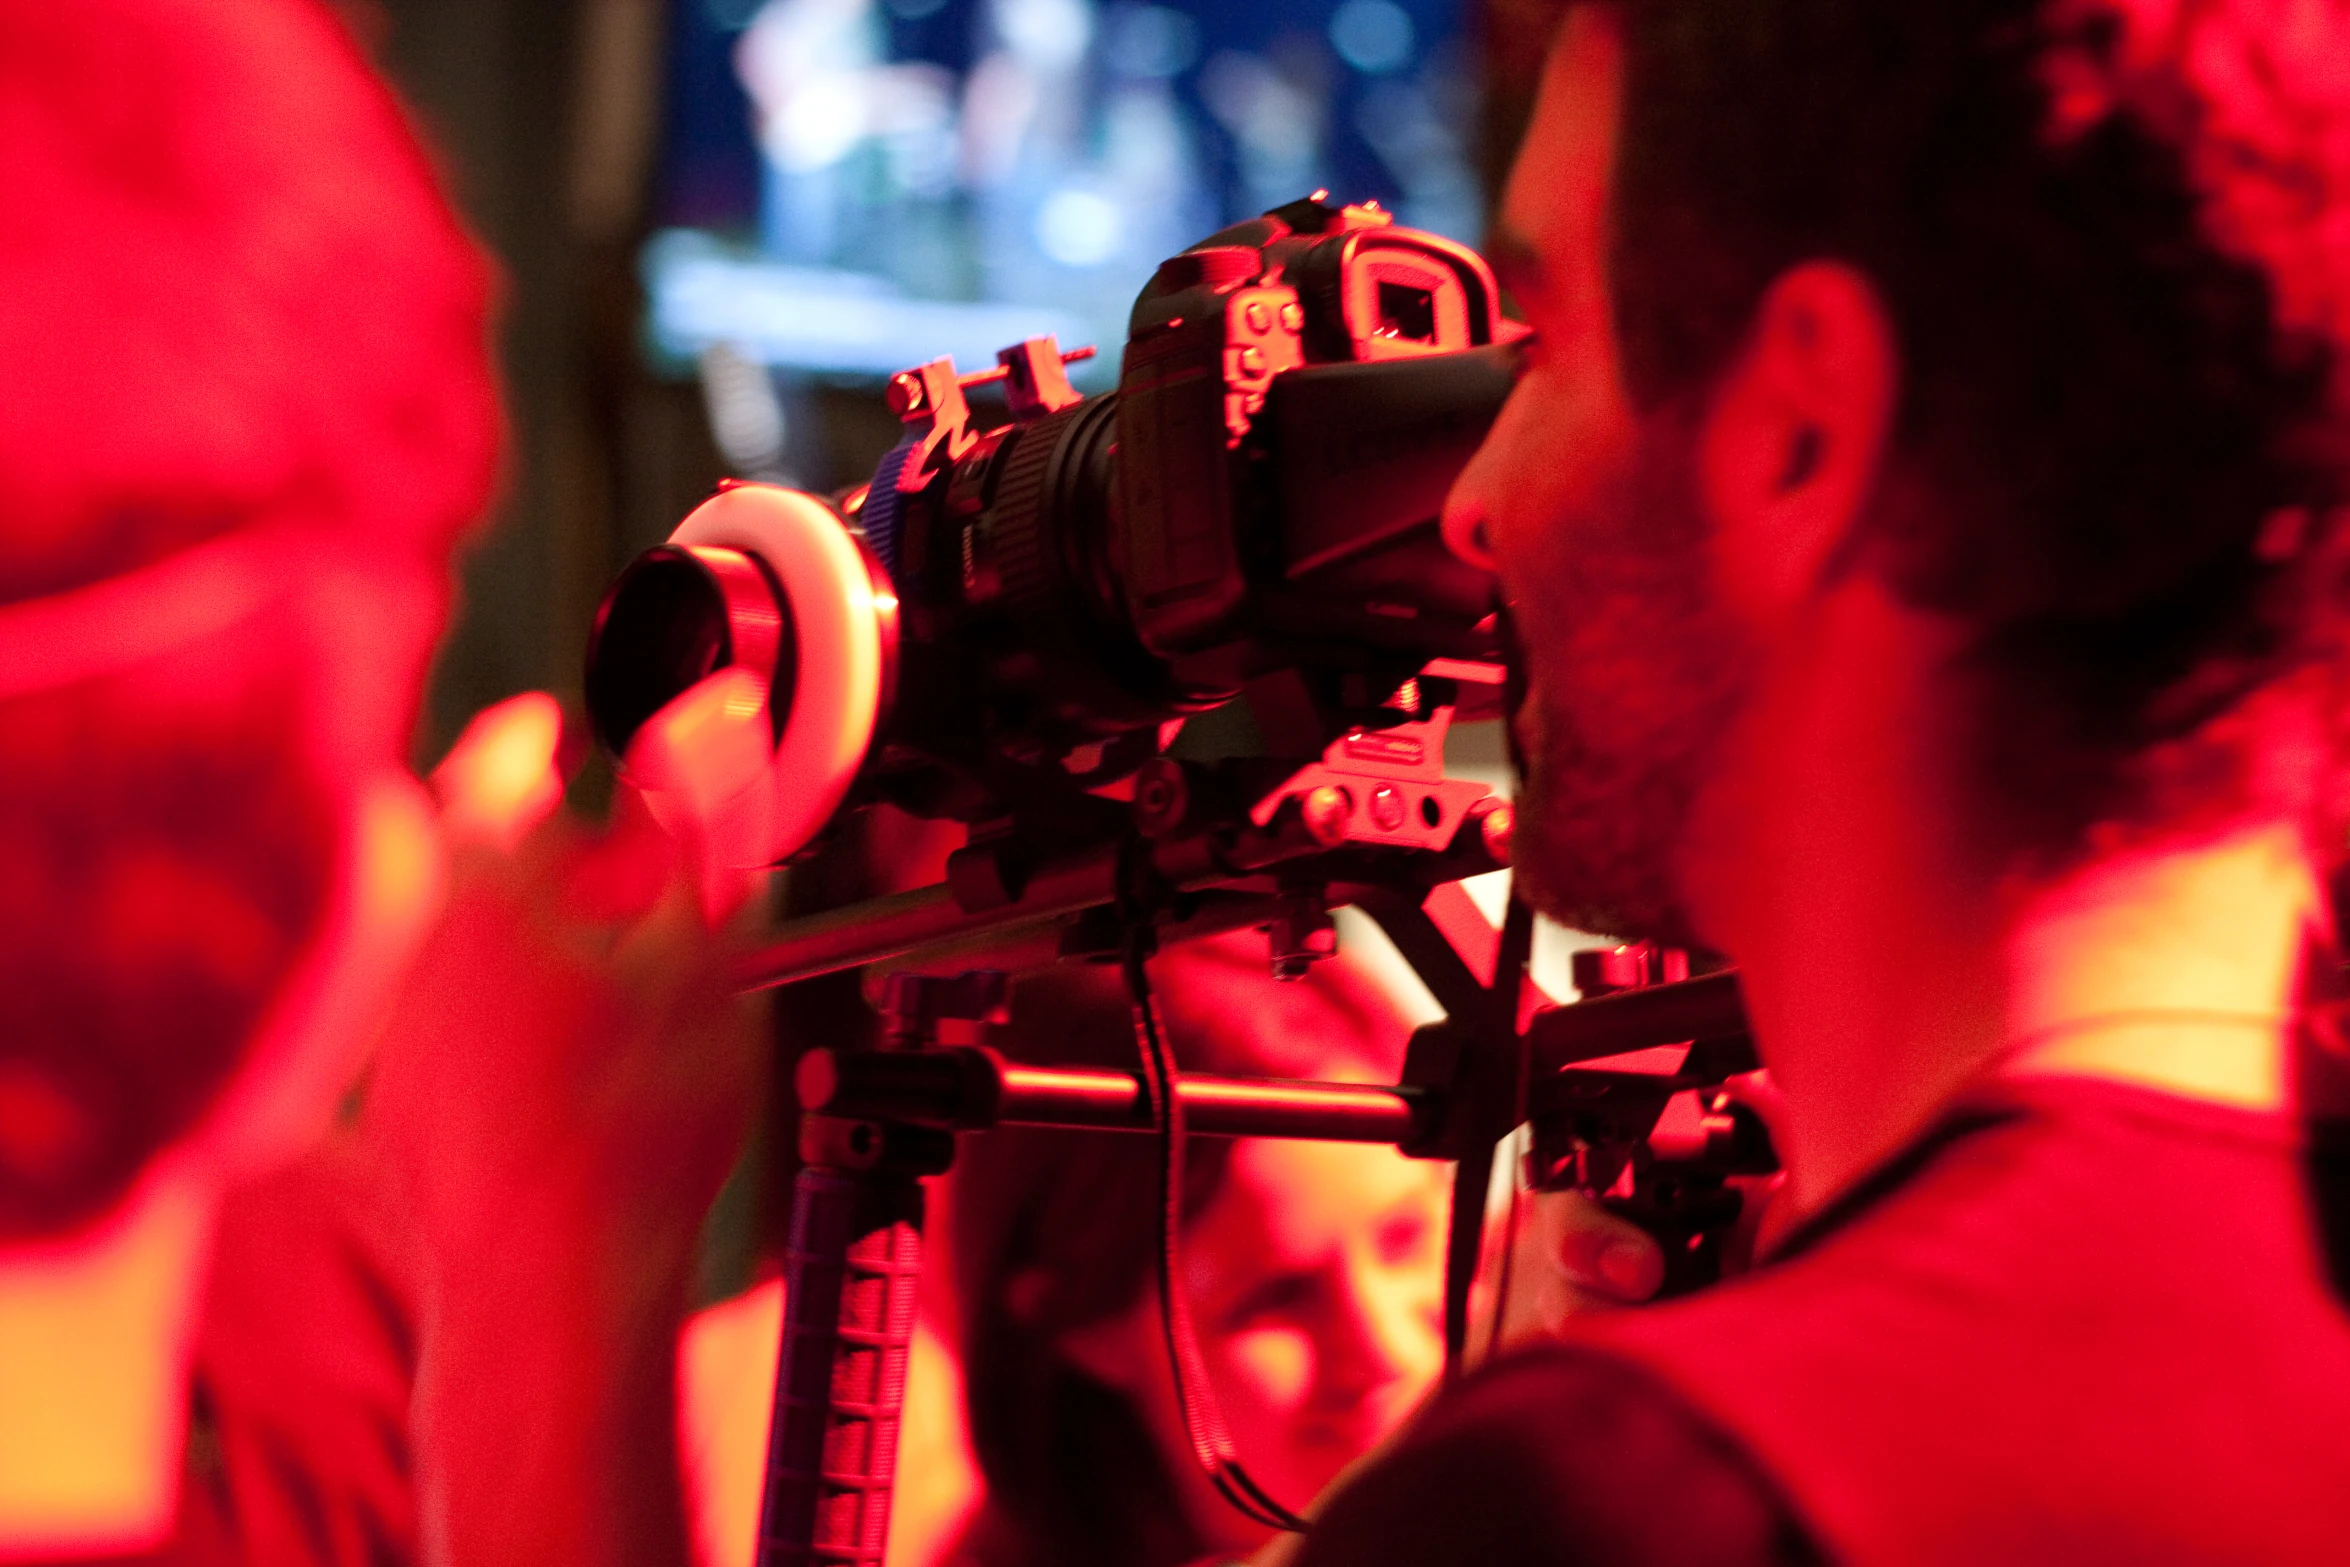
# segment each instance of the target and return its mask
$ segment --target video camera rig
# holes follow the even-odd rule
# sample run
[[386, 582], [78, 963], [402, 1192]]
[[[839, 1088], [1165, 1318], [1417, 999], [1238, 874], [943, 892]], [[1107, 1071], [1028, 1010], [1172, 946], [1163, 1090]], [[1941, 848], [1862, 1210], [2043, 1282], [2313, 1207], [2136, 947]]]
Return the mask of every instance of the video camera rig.
[[[1080, 398], [1051, 339], [1020, 343], [973, 377], [941, 359], [898, 375], [888, 393], [906, 432], [867, 483], [829, 502], [765, 485], [728, 485], [617, 579], [596, 619], [586, 690], [595, 731], [662, 819], [748, 865], [786, 862], [847, 813], [880, 801], [970, 827], [941, 883], [788, 920], [739, 971], [745, 989], [889, 962], [879, 1047], [808, 1049], [795, 1079], [804, 1113], [760, 1562], [880, 1562], [921, 1253], [921, 1178], [949, 1168], [955, 1133], [1017, 1123], [1159, 1135], [1161, 1285], [1170, 1355], [1198, 1459], [1234, 1505], [1267, 1523], [1298, 1525], [1233, 1459], [1173, 1281], [1185, 1131], [1381, 1143], [1456, 1163], [1444, 1293], [1448, 1375], [1461, 1366], [1496, 1145], [1525, 1125], [1531, 1183], [1588, 1191], [1665, 1243], [1670, 1292], [1711, 1279], [1739, 1199], [1729, 1179], [1775, 1165], [1761, 1122], [1718, 1090], [1754, 1064], [1733, 974], [1689, 978], [1679, 955], [1632, 947], [1579, 959], [1579, 1004], [1529, 1008], [1530, 910], [1515, 901], [1497, 932], [1457, 883], [1510, 864], [1511, 808], [1481, 785], [1444, 775], [1444, 737], [1457, 712], [1499, 712], [1504, 678], [1490, 580], [1443, 549], [1440, 504], [1513, 385], [1516, 326], [1474, 251], [1317, 195], [1222, 232], [1166, 262], [1137, 302], [1116, 392]], [[1417, 1033], [1392, 1088], [1179, 1074], [1155, 1022], [1145, 960], [1158, 945], [1251, 926], [1266, 932], [1275, 973], [1293, 978], [1336, 949], [1331, 910], [1351, 904], [1375, 919], [1448, 1014]], [[1007, 969], [1063, 960], [1122, 961], [1137, 1003], [1139, 1061], [1134, 1073], [1024, 1067], [988, 1048], [986, 1026], [1005, 1019]], [[1008, 418], [984, 425], [968, 394], [1000, 383]]]

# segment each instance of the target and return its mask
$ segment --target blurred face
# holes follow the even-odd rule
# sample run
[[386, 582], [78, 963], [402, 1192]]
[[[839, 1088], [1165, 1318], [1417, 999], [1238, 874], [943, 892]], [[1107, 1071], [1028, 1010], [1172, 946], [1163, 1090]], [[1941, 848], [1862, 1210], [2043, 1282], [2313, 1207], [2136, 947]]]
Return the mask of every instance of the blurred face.
[[1517, 817], [1517, 869], [1537, 906], [1577, 928], [1688, 944], [1693, 938], [1677, 867], [1722, 739], [1743, 704], [1739, 672], [1751, 662], [1713, 587], [1710, 539], [1696, 499], [1694, 407], [1637, 411], [1624, 385], [1608, 287], [1608, 214], [1620, 90], [1620, 48], [1609, 12], [1587, 5], [1570, 12], [1547, 68], [1536, 110], [1507, 188], [1493, 248], [1496, 267], [1535, 331], [1524, 376], [1448, 503], [1445, 531], [1456, 550], [1497, 570], [1518, 643], [1522, 690], [1510, 727], [1525, 786]]
[[1408, 1159], [1388, 1148], [1251, 1140], [1235, 1147], [1226, 1183], [1188, 1231], [1186, 1261], [1201, 1345], [1244, 1465], [1280, 1500], [1300, 1508], [1328, 1484], [1341, 1468], [1395, 1427], [1428, 1390], [1442, 1365], [1442, 1285], [1447, 1166]]
[[[1184, 1227], [1183, 1282], [1205, 1365], [1242, 1464], [1278, 1501], [1302, 1509], [1347, 1465], [1396, 1427], [1430, 1390], [1442, 1366], [1442, 1279], [1450, 1165], [1407, 1159], [1392, 1147], [1242, 1138], [1220, 1146], [1221, 1178]], [[1401, 1064], [1405, 1025], [1366, 983], [1332, 963], [1298, 984], [1277, 984], [1265, 974], [1261, 939], [1249, 934], [1170, 953], [1156, 977], [1169, 1014], [1181, 1018], [1176, 1047], [1203, 1049], [1219, 1072], [1342, 1081], [1392, 1082]], [[1062, 1337], [1061, 1348], [1074, 1364], [1133, 1401], [1198, 1532], [1209, 1543], [1245, 1552], [1265, 1536], [1213, 1492], [1191, 1452], [1167, 1363], [1158, 1291], [1147, 1278], [1123, 1310]]]
[[0, 1238], [69, 1232], [120, 1200], [165, 1145], [179, 1145], [221, 1180], [278, 1160], [323, 1128], [429, 904], [437, 863], [424, 804], [401, 762], [421, 674], [446, 595], [438, 575], [302, 546], [256, 530], [191, 550], [81, 590], [0, 608], [0, 754], [8, 758], [0, 840], [0, 929], [9, 932], [0, 1020]]
[[428, 800], [406, 762], [432, 651], [451, 602], [447, 577], [439, 562], [395, 557], [322, 562], [304, 577], [299, 609], [276, 619], [277, 655], [304, 672], [307, 694], [305, 733], [311, 775], [343, 828], [329, 910], [305, 963], [315, 972], [294, 981], [300, 1004], [283, 1012], [253, 1047], [245, 1074], [217, 1117], [218, 1152], [236, 1169], [266, 1168], [301, 1150], [324, 1129], [438, 904], [442, 853]]

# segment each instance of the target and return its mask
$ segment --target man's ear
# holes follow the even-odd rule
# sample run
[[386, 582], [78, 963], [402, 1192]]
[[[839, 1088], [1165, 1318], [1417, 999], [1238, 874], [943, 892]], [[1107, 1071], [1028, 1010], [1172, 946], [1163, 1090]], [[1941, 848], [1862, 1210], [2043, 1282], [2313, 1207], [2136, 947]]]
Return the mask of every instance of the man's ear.
[[1701, 431], [1698, 452], [1700, 492], [1716, 531], [1725, 591], [1749, 612], [1767, 622], [1792, 608], [1848, 565], [1849, 543], [1877, 478], [1899, 391], [1899, 355], [1889, 313], [1867, 276], [1841, 263], [1813, 260], [1775, 278], [1757, 308], [1747, 343], [1719, 385]]

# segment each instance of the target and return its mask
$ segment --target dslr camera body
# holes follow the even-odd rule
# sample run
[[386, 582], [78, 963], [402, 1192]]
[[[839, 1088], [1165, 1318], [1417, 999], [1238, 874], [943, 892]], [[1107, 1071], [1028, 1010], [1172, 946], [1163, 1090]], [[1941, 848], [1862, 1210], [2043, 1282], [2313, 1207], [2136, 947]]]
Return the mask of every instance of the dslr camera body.
[[[803, 850], [845, 807], [878, 799], [1047, 851], [1118, 834], [1138, 811], [1155, 833], [1206, 809], [1265, 828], [1282, 811], [1310, 813], [1316, 840], [1437, 849], [1454, 840], [1484, 790], [1441, 780], [1442, 731], [1465, 680], [1474, 700], [1500, 682], [1491, 579], [1444, 550], [1437, 524], [1444, 496], [1510, 392], [1518, 324], [1503, 318], [1491, 269], [1469, 248], [1315, 196], [1227, 229], [1165, 262], [1137, 300], [1116, 391], [1082, 398], [1050, 338], [1015, 345], [975, 376], [942, 359], [899, 373], [887, 394], [906, 431], [866, 484], [830, 500], [764, 485], [728, 485], [618, 578], [597, 616], [585, 683], [593, 728], [664, 819], [691, 817], [716, 851], [741, 864], [777, 864]], [[983, 424], [968, 393], [997, 384], [1007, 417]]]

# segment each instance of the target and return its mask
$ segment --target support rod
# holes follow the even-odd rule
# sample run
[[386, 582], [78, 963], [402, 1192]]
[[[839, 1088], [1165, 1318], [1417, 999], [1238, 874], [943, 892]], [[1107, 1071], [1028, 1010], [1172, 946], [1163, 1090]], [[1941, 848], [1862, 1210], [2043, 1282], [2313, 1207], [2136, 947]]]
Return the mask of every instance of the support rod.
[[[739, 991], [768, 988], [980, 937], [1012, 933], [1113, 904], [1118, 893], [1119, 851], [1113, 845], [1047, 863], [1014, 880], [1018, 893], [1005, 897], [1000, 884], [986, 901], [958, 897], [953, 882], [871, 899], [790, 921], [774, 930], [770, 944], [738, 961], [733, 978]], [[1333, 905], [1391, 881], [1422, 888], [1504, 868], [1471, 814], [1442, 851], [1365, 847], [1325, 850], [1295, 825], [1167, 839], [1150, 845], [1149, 870], [1165, 893], [1188, 894], [1233, 890], [1273, 893], [1283, 881], [1326, 885]], [[974, 877], [972, 885], [991, 886], [988, 877]]]
[[1069, 915], [1111, 901], [1116, 887], [1116, 856], [1105, 853], [1041, 871], [1014, 901], [995, 907], [968, 911], [960, 905], [947, 883], [882, 897], [793, 921], [778, 931], [776, 940], [739, 962], [735, 975], [737, 988], [746, 991], [772, 987], [885, 960], [960, 937], [1001, 930]]
[[[990, 1050], [962, 1047], [914, 1052], [808, 1051], [797, 1068], [796, 1085], [802, 1107], [833, 1116], [967, 1130], [1007, 1124], [1147, 1132], [1152, 1124], [1139, 1075], [1115, 1070], [1040, 1068], [1006, 1063]], [[1184, 1074], [1176, 1085], [1191, 1132], [1371, 1143], [1409, 1142], [1427, 1097], [1414, 1088]]]
[[[1007, 1123], [1144, 1132], [1150, 1125], [1140, 1078], [1127, 1072], [1030, 1067], [1006, 1062], [989, 1049], [962, 1047], [898, 1052], [808, 1051], [798, 1065], [797, 1089], [803, 1107], [836, 1116], [965, 1130]], [[1381, 1143], [1410, 1143], [1420, 1138], [1437, 1107], [1433, 1095], [1419, 1087], [1306, 1082], [1184, 1074], [1177, 1084], [1191, 1129], [1202, 1133]], [[1734, 1039], [1746, 1032], [1735, 973], [1727, 972], [1542, 1010], [1527, 1028], [1535, 1082], [1579, 1062], [1683, 1039]]]
[[[1389, 1086], [1233, 1078], [1187, 1074], [1178, 1079], [1177, 1090], [1191, 1133], [1392, 1144], [1409, 1139], [1413, 1132], [1417, 1091]], [[1147, 1132], [1150, 1124], [1139, 1077], [1121, 1072], [1052, 1072], [1012, 1066], [1006, 1070], [1004, 1124], [1078, 1125]]]

